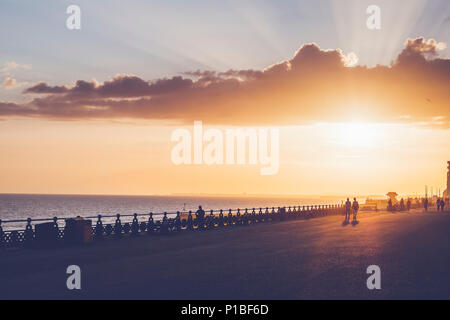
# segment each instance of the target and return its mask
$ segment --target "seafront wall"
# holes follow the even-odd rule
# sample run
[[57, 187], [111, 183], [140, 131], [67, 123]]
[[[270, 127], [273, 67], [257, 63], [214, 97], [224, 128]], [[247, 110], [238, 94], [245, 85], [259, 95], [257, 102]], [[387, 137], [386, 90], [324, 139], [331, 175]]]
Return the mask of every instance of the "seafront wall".
[[[344, 207], [340, 205], [311, 205], [309, 206], [299, 206], [233, 209], [208, 210], [203, 216], [192, 212], [158, 213], [106, 216], [99, 215], [94, 217], [90, 217], [70, 219], [62, 219], [57, 217], [46, 219], [36, 219], [0, 221], [0, 248], [17, 247], [33, 248], [45, 246], [57, 247], [77, 243], [86, 243], [108, 239], [135, 236], [165, 235], [184, 232], [196, 232], [206, 230], [213, 230], [221, 228], [230, 228], [295, 219], [307, 219], [325, 216], [344, 214]], [[25, 228], [17, 230], [8, 230], [5, 225], [23, 223]]]

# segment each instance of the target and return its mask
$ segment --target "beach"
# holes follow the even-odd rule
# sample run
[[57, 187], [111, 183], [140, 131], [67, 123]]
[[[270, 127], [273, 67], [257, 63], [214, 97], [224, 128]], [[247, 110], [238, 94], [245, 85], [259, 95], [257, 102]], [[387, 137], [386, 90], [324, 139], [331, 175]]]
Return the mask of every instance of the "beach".
[[[363, 213], [359, 215], [357, 225], [342, 225], [343, 216], [331, 216], [305, 220], [294, 220], [207, 231], [189, 232], [165, 236], [140, 236], [117, 240], [97, 241], [90, 245], [55, 249], [8, 249], [0, 252], [0, 298], [7, 299], [254, 299], [450, 299], [450, 275], [447, 270], [450, 265], [450, 215], [445, 213], [423, 213], [420, 209], [408, 213]], [[78, 265], [81, 269], [81, 290], [68, 290], [66, 286], [66, 268], [70, 265]], [[381, 270], [381, 290], [368, 290], [366, 283], [368, 276], [366, 270], [369, 265], [378, 265]]]

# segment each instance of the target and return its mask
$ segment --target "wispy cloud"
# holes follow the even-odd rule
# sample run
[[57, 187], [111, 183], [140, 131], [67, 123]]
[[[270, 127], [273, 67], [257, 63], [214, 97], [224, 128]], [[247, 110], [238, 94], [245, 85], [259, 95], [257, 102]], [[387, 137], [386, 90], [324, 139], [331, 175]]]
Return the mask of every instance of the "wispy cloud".
[[19, 82], [15, 79], [9, 76], [7, 76], [0, 85], [2, 87], [8, 90], [17, 88], [22, 86], [26, 84], [25, 82]]
[[20, 64], [14, 61], [8, 61], [4, 63], [0, 69], [0, 73], [5, 74], [9, 74], [12, 70], [19, 69], [27, 69], [27, 70], [31, 69], [31, 65], [24, 64]]
[[27, 70], [31, 69], [31, 65], [21, 64], [18, 63], [14, 61], [8, 61], [4, 63], [0, 69], [0, 73], [4, 78], [2, 82], [0, 83], [0, 87], [1, 87], [8, 90], [15, 89], [22, 86], [27, 84], [27, 82], [20, 82], [15, 79], [12, 75], [11, 72], [14, 70], [21, 69], [25, 69]]

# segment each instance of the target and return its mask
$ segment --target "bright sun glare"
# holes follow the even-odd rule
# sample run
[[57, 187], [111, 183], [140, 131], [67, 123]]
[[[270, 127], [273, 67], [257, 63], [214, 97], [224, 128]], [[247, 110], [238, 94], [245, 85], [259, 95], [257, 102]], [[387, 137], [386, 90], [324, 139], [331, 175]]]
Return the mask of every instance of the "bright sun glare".
[[361, 123], [341, 123], [336, 125], [333, 129], [333, 141], [337, 144], [342, 146], [351, 147], [373, 147], [379, 142], [380, 138], [380, 132], [381, 128], [377, 124]]

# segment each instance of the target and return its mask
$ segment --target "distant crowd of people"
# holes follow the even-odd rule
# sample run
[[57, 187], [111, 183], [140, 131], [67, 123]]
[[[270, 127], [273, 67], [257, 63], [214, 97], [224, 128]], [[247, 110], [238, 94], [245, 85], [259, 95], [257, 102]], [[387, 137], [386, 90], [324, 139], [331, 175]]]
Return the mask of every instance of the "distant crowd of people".
[[[436, 203], [436, 207], [438, 212], [444, 212], [444, 210], [446, 206], [446, 201], [442, 198], [437, 198]], [[427, 212], [430, 206], [432, 206], [431, 200], [427, 199], [429, 198], [424, 198], [423, 201], [423, 207], [426, 212]]]
[[[418, 198], [414, 199], [414, 205], [409, 197], [406, 202], [406, 205], [403, 197], [398, 204], [393, 205], [392, 201], [393, 200], [389, 199], [387, 209], [389, 211], [409, 211], [413, 208], [423, 208], [425, 212], [428, 212], [429, 208], [433, 206], [432, 199], [428, 198], [421, 198], [423, 199]], [[446, 205], [448, 208], [448, 200], [447, 202], [442, 198], [437, 198], [435, 203], [438, 212], [444, 212]]]
[[400, 204], [393, 205], [392, 201], [390, 198], [388, 201], [387, 210], [392, 212], [393, 211], [410, 211], [412, 208], [412, 202], [410, 198], [407, 199], [406, 204], [405, 202], [403, 198], [402, 198], [399, 203]]

